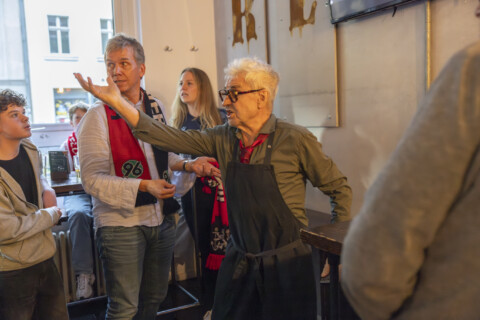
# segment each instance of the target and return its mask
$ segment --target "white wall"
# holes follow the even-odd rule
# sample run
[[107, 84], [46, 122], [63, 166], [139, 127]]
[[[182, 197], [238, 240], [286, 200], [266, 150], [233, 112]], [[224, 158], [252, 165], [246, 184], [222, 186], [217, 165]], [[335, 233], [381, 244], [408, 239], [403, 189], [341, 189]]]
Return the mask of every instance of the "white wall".
[[[180, 72], [187, 67], [196, 67], [204, 70], [209, 76], [215, 91], [217, 90], [217, 73], [213, 5], [213, 1], [187, 0], [168, 1], [164, 0], [116, 0], [115, 6], [116, 32], [123, 32], [141, 39], [146, 55], [145, 89], [160, 99], [164, 104], [167, 110], [167, 117], [170, 117], [170, 107], [174, 99]], [[130, 10], [136, 10], [137, 18], [133, 19]], [[139, 16], [141, 23], [137, 23]]]
[[[321, 139], [326, 153], [330, 155], [347, 176], [354, 192], [353, 215], [360, 209], [364, 195], [394, 149], [415, 112], [425, 93], [426, 83], [426, 5], [423, 0], [405, 7], [400, 7], [392, 18], [393, 9], [361, 19], [341, 24], [338, 29], [339, 51], [339, 88], [341, 127], [337, 129], [326, 129]], [[432, 35], [432, 77], [436, 76], [454, 52], [479, 39], [480, 22], [473, 14], [478, 1], [434, 0], [431, 7]], [[307, 199], [307, 207], [323, 210], [328, 209], [328, 204], [318, 191], [309, 189]]]

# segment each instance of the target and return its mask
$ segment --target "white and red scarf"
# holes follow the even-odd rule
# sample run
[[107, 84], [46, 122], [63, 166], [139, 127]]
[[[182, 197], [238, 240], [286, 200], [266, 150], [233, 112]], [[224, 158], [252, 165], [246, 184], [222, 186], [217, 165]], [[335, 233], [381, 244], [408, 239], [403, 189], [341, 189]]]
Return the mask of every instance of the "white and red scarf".
[[[212, 270], [218, 270], [224, 258], [227, 244], [230, 234], [227, 209], [226, 200], [223, 184], [221, 179], [217, 177], [204, 177], [200, 179], [204, 184], [202, 191], [209, 194], [214, 191], [216, 195], [212, 212], [209, 255], [208, 253], [205, 268]], [[213, 162], [212, 164], [218, 168], [219, 166], [217, 162]]]
[[[104, 107], [106, 112], [109, 131], [109, 137], [112, 157], [114, 164], [115, 174], [120, 177], [150, 180], [151, 176], [146, 158], [140, 146], [138, 141], [125, 121], [111, 108], [105, 104]], [[146, 114], [158, 121], [166, 124], [165, 118], [160, 107], [154, 99], [142, 89], [143, 99]], [[154, 157], [160, 179], [166, 179], [169, 183], [168, 166], [168, 153], [153, 147]], [[157, 199], [151, 193], [138, 191], [135, 207], [156, 203]], [[163, 199], [163, 213], [166, 215], [176, 212], [179, 208], [178, 202], [172, 198]]]
[[67, 140], [67, 145], [69, 152], [70, 153], [72, 157], [76, 155], [77, 155], [78, 151], [77, 143], [77, 139], [74, 131], [73, 130], [72, 135], [69, 136]]

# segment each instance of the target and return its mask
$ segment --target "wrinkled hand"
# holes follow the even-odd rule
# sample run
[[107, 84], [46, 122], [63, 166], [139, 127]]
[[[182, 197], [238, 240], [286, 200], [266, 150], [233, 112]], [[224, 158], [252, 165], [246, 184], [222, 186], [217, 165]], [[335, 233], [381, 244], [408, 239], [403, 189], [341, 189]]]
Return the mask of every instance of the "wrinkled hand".
[[219, 169], [212, 165], [210, 162], [216, 162], [216, 158], [206, 157], [199, 157], [194, 160], [190, 161], [189, 162], [190, 168], [189, 166], [190, 171], [195, 172], [197, 176], [197, 177], [212, 176], [221, 177], [221, 173]]
[[174, 196], [175, 192], [175, 185], [169, 183], [163, 179], [159, 179], [155, 180], [141, 180], [139, 190], [148, 192], [154, 196], [159, 199], [164, 199], [169, 198]]
[[84, 90], [88, 91], [97, 98], [103, 101], [110, 106], [115, 105], [118, 101], [122, 99], [120, 91], [109, 75], [107, 78], [107, 86], [94, 85], [90, 77], [87, 77], [87, 82], [80, 73], [74, 73], [75, 77]]
[[43, 207], [46, 208], [50, 207], [57, 206], [57, 202], [56, 195], [55, 191], [51, 188], [45, 188], [42, 194]]

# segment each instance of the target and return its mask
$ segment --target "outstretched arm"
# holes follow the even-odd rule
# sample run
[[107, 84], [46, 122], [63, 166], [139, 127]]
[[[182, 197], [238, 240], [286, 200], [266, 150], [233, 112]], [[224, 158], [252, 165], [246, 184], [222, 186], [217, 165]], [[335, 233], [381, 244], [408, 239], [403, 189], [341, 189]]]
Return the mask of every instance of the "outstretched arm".
[[84, 90], [88, 91], [97, 98], [101, 100], [117, 111], [128, 123], [134, 127], [136, 127], [138, 123], [139, 119], [139, 115], [138, 111], [125, 100], [121, 95], [120, 91], [110, 76], [107, 77], [107, 81], [108, 85], [104, 86], [94, 85], [90, 77], [87, 77], [87, 82], [80, 73], [74, 73], [75, 77]]

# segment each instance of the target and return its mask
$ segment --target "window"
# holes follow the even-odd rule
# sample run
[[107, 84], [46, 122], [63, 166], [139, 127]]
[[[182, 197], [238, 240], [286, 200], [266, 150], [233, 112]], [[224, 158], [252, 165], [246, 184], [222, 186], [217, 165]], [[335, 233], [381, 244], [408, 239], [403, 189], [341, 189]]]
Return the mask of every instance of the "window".
[[[26, 40], [21, 36], [25, 31], [25, 19], [23, 7], [23, 1], [16, 1], [0, 0], [0, 28], [0, 90], [8, 88], [24, 95], [27, 99], [27, 104], [31, 103], [30, 98], [28, 56], [26, 50]], [[31, 109], [26, 109], [26, 115], [31, 116]]]
[[109, 39], [113, 36], [113, 32], [112, 19], [100, 19], [101, 36], [102, 44], [102, 55], [105, 51], [106, 46], [108, 39]]
[[50, 53], [61, 53], [66, 54], [70, 53], [69, 32], [68, 21], [68, 17], [62, 16], [54, 16], [48, 15], [48, 26], [50, 42]]
[[[68, 128], [69, 124], [62, 124], [65, 119], [65, 109], [76, 101], [82, 101], [88, 104], [93, 103], [93, 97], [82, 90], [80, 86], [73, 77], [73, 72], [81, 72], [85, 75], [92, 77], [95, 83], [106, 84], [106, 70], [104, 62], [99, 60], [99, 53], [105, 40], [99, 41], [99, 35], [105, 31], [106, 39], [112, 36], [114, 23], [112, 11], [112, 0], [59, 1], [55, 0], [30, 1], [24, 0], [0, 0], [0, 89], [8, 88], [23, 94], [27, 100], [26, 112], [34, 127], [64, 126]], [[99, 33], [99, 21], [101, 29]]]
[[74, 104], [78, 102], [84, 102], [88, 104], [93, 104], [95, 97], [94, 99], [92, 95], [81, 89], [73, 88], [54, 88], [53, 92], [55, 104], [55, 117], [56, 123], [69, 123], [69, 116], [68, 111], [70, 107]]

